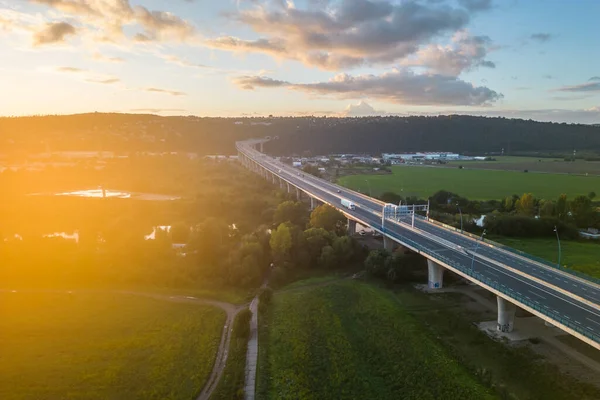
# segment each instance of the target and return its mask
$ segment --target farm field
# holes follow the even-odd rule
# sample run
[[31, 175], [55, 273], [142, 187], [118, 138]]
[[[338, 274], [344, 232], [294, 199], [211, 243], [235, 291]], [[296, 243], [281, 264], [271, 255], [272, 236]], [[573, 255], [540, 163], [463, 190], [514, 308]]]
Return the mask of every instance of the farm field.
[[533, 193], [536, 198], [555, 199], [562, 193], [566, 193], [571, 198], [577, 195], [586, 195], [592, 191], [600, 194], [600, 176], [578, 176], [555, 174], [528, 173], [508, 171], [492, 171], [486, 170], [430, 167], [392, 166], [392, 174], [384, 175], [353, 175], [341, 177], [338, 182], [343, 186], [369, 194], [370, 190], [373, 196], [377, 196], [387, 191], [395, 192], [404, 196], [414, 196], [425, 198], [440, 190], [447, 190], [472, 200], [480, 200], [501, 199], [514, 194]]
[[426, 334], [418, 322], [403, 309], [392, 293], [361, 282], [345, 281], [326, 286], [314, 287], [274, 294], [267, 321], [261, 321], [259, 336], [259, 355], [257, 399], [394, 399], [403, 398], [422, 399], [479, 399], [494, 398], [493, 394], [444, 350], [434, 337]]
[[463, 165], [466, 169], [486, 169], [516, 171], [523, 171], [526, 169], [532, 172], [561, 173], [564, 174], [579, 174], [600, 175], [600, 162], [596, 162], [581, 160], [577, 160], [574, 162], [566, 162], [562, 159], [508, 156], [493, 156], [497, 161], [453, 161], [441, 167], [455, 168], [459, 165]]
[[[600, 279], [600, 243], [593, 241], [563, 241], [561, 243], [561, 265]], [[497, 236], [489, 236], [490, 239], [533, 255], [555, 263], [558, 261], [558, 247], [556, 239], [552, 238], [512, 238]]]
[[2, 346], [0, 357], [0, 397], [4, 400], [29, 399], [195, 399], [212, 370], [225, 318], [224, 312], [211, 306], [175, 303], [147, 298], [113, 294], [88, 294], [7, 292], [0, 294], [0, 342]]

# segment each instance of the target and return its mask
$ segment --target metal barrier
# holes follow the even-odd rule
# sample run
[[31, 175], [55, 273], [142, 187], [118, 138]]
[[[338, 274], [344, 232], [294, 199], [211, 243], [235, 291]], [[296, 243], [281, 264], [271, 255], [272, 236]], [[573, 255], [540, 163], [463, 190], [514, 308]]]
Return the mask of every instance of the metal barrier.
[[[512, 253], [542, 264], [547, 267], [559, 270], [596, 284], [600, 284], [600, 279], [588, 275], [578, 271], [551, 263], [547, 260], [530, 254], [500, 243], [486, 239], [485, 238], [483, 242], [494, 247], [497, 247]], [[460, 230], [454, 227], [432, 219], [429, 219], [428, 221], [433, 224], [456, 232], [472, 238], [476, 240], [480, 240], [480, 237], [465, 231], [461, 233]], [[427, 220], [425, 217], [417, 216], [423, 220]]]
[[505, 286], [494, 281], [484, 275], [469, 268], [443, 255], [432, 251], [420, 244], [400, 234], [381, 227], [383, 232], [416, 249], [420, 252], [428, 255], [458, 270], [462, 273], [469, 276], [482, 283], [502, 293], [518, 302], [531, 308], [567, 327], [575, 331], [596, 342], [600, 343], [600, 336], [585, 330], [580, 326], [561, 316], [557, 313], [519, 295]]

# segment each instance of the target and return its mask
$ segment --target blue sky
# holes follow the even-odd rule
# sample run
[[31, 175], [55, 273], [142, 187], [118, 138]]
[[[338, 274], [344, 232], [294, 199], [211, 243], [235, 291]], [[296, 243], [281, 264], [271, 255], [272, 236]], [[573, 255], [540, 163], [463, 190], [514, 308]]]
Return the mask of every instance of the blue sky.
[[0, 89], [0, 115], [63, 114], [95, 111], [110, 112], [150, 112], [165, 115], [235, 116], [250, 115], [343, 115], [459, 113], [526, 118], [564, 122], [600, 123], [600, 25], [596, 23], [600, 10], [600, 1], [526, 0], [243, 0], [231, 1], [193, 0], [0, 0]]

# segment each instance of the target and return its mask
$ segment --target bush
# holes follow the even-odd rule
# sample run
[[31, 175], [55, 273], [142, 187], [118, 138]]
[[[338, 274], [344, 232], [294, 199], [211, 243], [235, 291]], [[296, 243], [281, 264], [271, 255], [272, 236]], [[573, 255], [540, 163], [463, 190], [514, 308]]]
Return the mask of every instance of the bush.
[[247, 339], [250, 335], [250, 321], [252, 317], [252, 313], [249, 308], [247, 308], [240, 311], [234, 321], [233, 328], [233, 333], [236, 338], [243, 339]]
[[260, 304], [269, 305], [271, 301], [273, 295], [273, 291], [271, 288], [267, 287], [260, 292], [259, 297], [259, 302]]

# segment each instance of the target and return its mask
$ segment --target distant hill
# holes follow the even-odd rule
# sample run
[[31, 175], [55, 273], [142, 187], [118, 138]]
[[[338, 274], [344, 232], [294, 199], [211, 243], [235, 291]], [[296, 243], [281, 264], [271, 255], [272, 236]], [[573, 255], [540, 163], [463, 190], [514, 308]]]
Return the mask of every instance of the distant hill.
[[545, 123], [528, 120], [464, 116], [414, 117], [316, 118], [307, 117], [257, 118], [231, 118], [163, 117], [154, 115], [90, 113], [64, 116], [44, 116], [9, 118], [0, 118], [0, 153], [9, 153], [84, 150], [100, 150], [121, 152], [142, 151], [185, 151], [203, 154], [235, 154], [234, 141], [265, 136], [280, 137], [266, 144], [266, 150], [277, 155], [302, 154], [405, 152], [414, 151], [449, 151], [463, 153], [499, 153], [504, 149], [505, 154], [537, 153], [571, 154], [574, 148], [579, 153], [600, 153], [600, 127], [588, 125]]
[[304, 122], [301, 128], [292, 133], [280, 133], [280, 140], [268, 143], [268, 150], [274, 154], [306, 151], [314, 154], [333, 153], [354, 153], [361, 152], [373, 154], [384, 152], [447, 151], [462, 153], [499, 153], [504, 149], [505, 154], [530, 153], [548, 153], [571, 154], [575, 148], [579, 154], [588, 153], [600, 153], [600, 127], [584, 125], [537, 122], [529, 120], [451, 115], [435, 117], [391, 117], [348, 119], [320, 119], [315, 123]]

